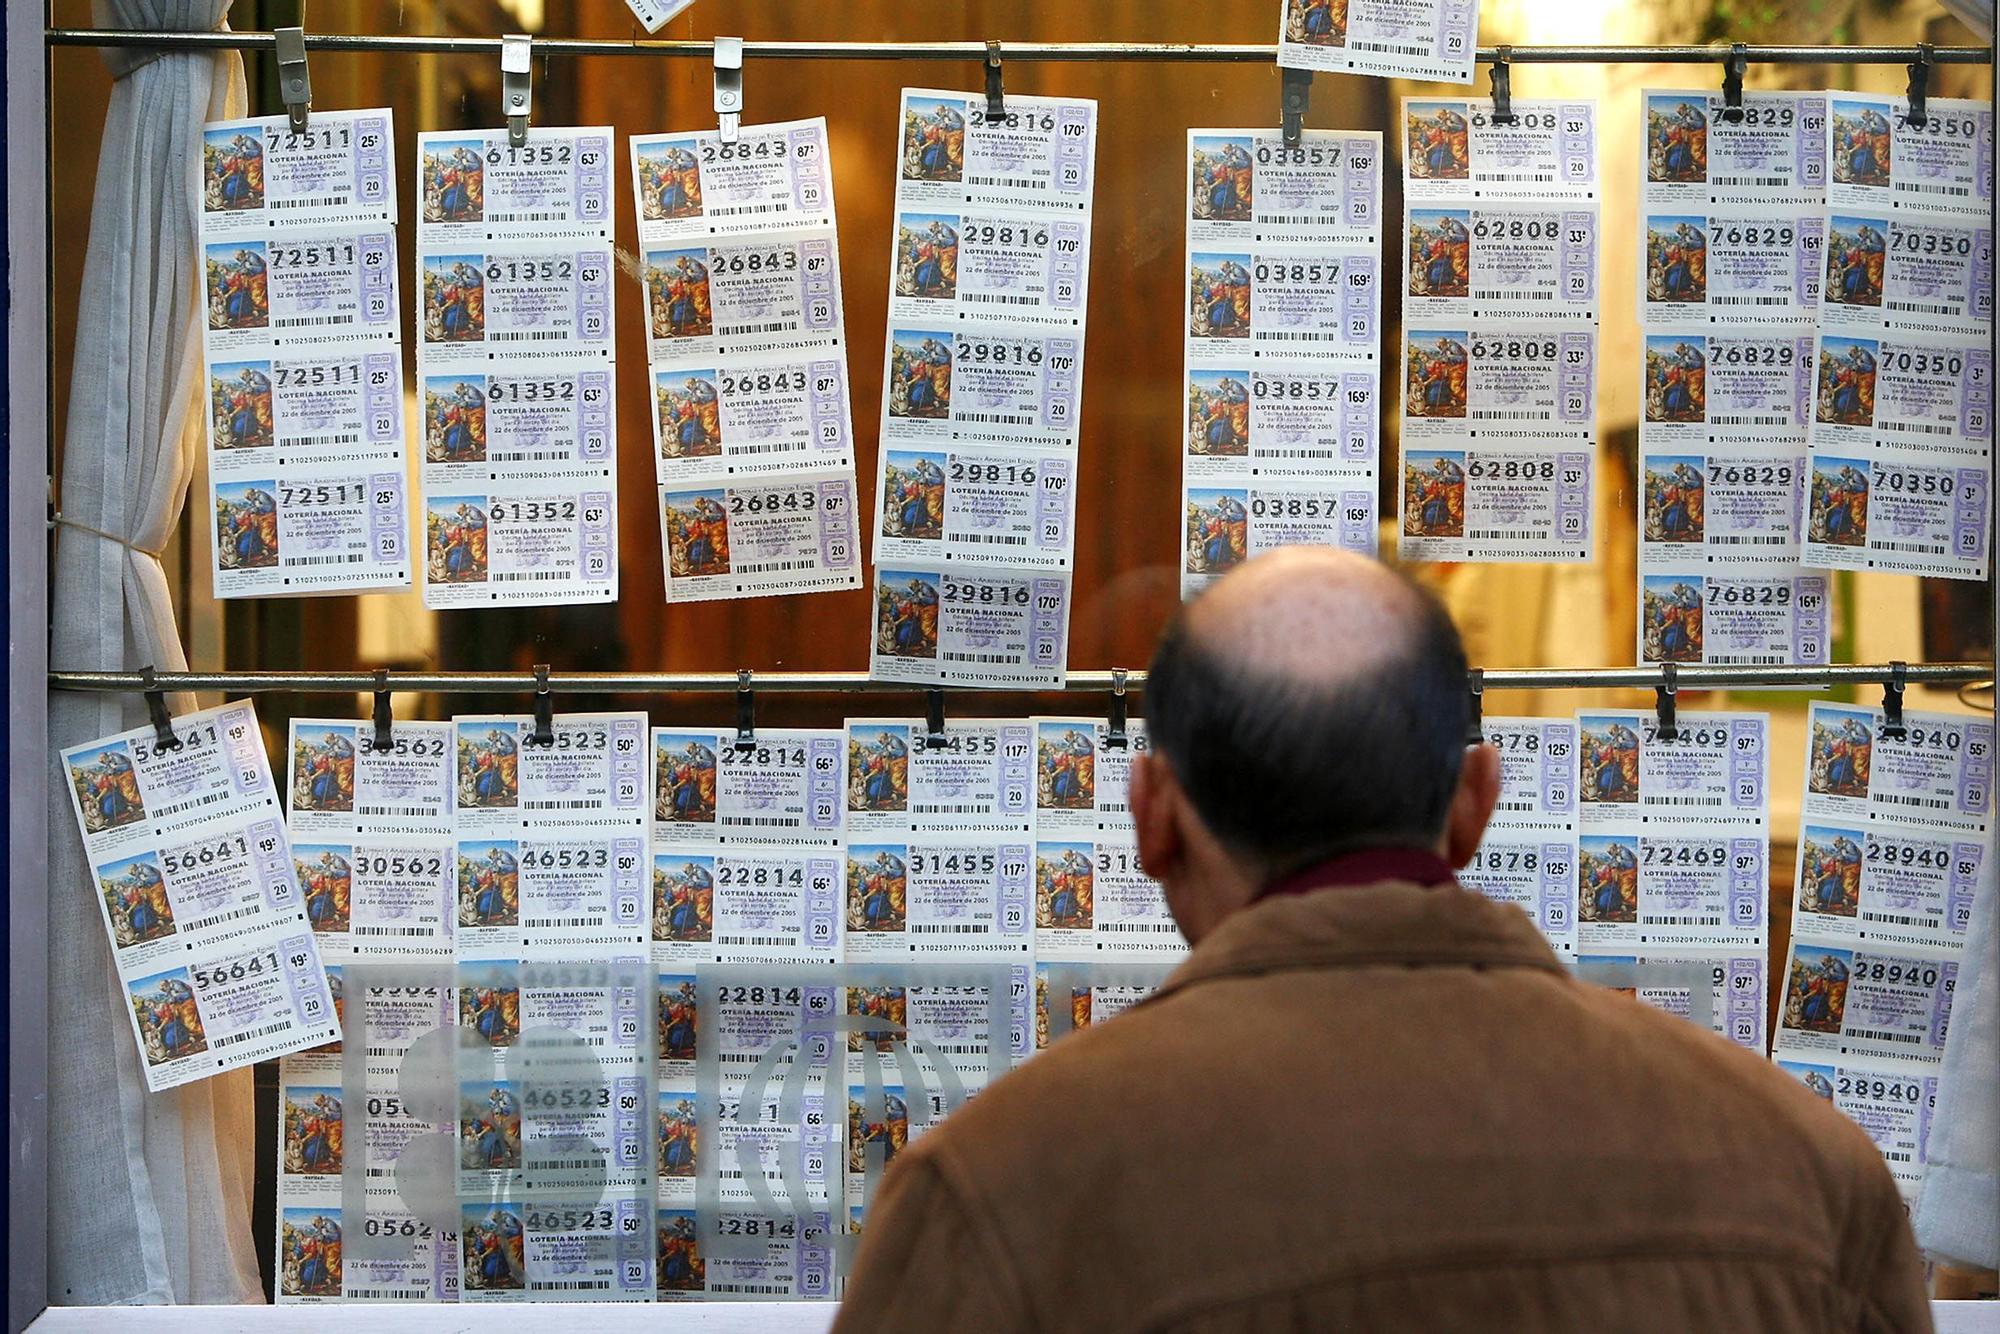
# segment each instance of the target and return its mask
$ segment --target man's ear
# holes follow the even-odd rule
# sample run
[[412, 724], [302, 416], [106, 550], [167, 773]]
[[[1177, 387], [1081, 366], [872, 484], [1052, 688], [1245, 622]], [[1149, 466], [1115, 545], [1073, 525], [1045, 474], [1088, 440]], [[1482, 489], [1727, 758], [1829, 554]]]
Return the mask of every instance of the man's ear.
[[1184, 855], [1184, 841], [1176, 814], [1181, 797], [1177, 780], [1165, 758], [1156, 752], [1149, 751], [1132, 756], [1129, 797], [1136, 830], [1137, 848], [1142, 869], [1155, 880], [1166, 881], [1177, 869]]
[[1448, 814], [1442, 852], [1453, 869], [1461, 869], [1469, 863], [1477, 850], [1498, 799], [1500, 784], [1500, 758], [1497, 748], [1489, 744], [1467, 747]]

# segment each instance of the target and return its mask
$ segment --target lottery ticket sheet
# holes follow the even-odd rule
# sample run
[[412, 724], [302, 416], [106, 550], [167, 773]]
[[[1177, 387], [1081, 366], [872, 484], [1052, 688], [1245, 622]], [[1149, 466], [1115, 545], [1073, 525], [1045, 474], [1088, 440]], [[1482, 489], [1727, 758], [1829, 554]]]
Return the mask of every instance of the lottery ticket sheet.
[[1765, 1051], [1766, 1009], [1766, 961], [1762, 948], [1732, 950], [1683, 947], [1632, 953], [1581, 953], [1576, 960], [1578, 975], [1585, 980], [1625, 991], [1642, 1003], [1708, 1027], [1710, 1031], [1762, 1055]]
[[443, 247], [420, 246], [417, 254], [419, 369], [426, 375], [470, 368], [485, 369], [501, 360], [527, 356], [580, 369], [608, 369], [614, 353], [613, 255], [604, 240], [548, 240], [521, 234]]
[[1596, 199], [1599, 188], [1595, 100], [1513, 99], [1511, 124], [1496, 121], [1491, 98], [1405, 98], [1402, 104], [1403, 126], [1404, 187], [1406, 199], [1420, 201]]
[[666, 596], [669, 603], [857, 588], [862, 584], [854, 469], [850, 462], [843, 466], [796, 468], [782, 475], [737, 480], [723, 475], [680, 475], [661, 491], [661, 528], [666, 551]]
[[1403, 446], [1398, 545], [1404, 558], [1423, 560], [1484, 560], [1589, 561], [1592, 551], [1591, 498], [1594, 482], [1593, 456], [1589, 445], [1566, 448], [1508, 446], [1486, 447], [1467, 440], [1429, 447]]
[[1326, 478], [1293, 477], [1243, 481], [1235, 485], [1187, 484], [1183, 488], [1181, 584], [1183, 598], [1198, 594], [1244, 560], [1287, 545], [1325, 545], [1373, 556], [1377, 537], [1376, 491], [1373, 477], [1335, 477]]
[[392, 113], [378, 110], [318, 114], [301, 133], [284, 116], [209, 123], [204, 129], [200, 225], [204, 276], [204, 367], [207, 395], [211, 564], [218, 598], [326, 594], [409, 586], [411, 567], [396, 286], [395, 197], [391, 175]]
[[999, 566], [940, 562], [878, 565], [874, 572], [870, 678], [919, 684], [1006, 687], [1060, 686], [1065, 679], [1071, 579], [1067, 573], [1011, 570]]
[[1649, 210], [1642, 216], [1637, 300], [1642, 323], [1648, 327], [1679, 324], [1704, 329], [1779, 323], [1812, 327], [1818, 319], [1824, 278], [1827, 221], [1823, 212], [1800, 211], [1774, 216], [1770, 208], [1745, 207], [1738, 211]]
[[1186, 371], [1187, 397], [1182, 467], [1185, 484], [1238, 484], [1265, 479], [1349, 480], [1373, 494], [1379, 457], [1378, 410], [1381, 388], [1378, 367], [1366, 365], [1323, 364], [1303, 360], [1288, 364], [1253, 365], [1246, 359], [1234, 365], [1191, 367]]
[[1013, 841], [959, 837], [911, 837], [894, 841], [849, 839], [845, 865], [845, 959], [851, 963], [976, 954], [1027, 959], [1033, 945], [1035, 928], [1030, 896], [1035, 850], [1026, 834]]
[[1076, 464], [1074, 452], [1007, 447], [943, 446], [928, 448], [884, 448], [880, 454], [873, 543], [877, 564], [961, 559], [1027, 569], [1068, 569], [1071, 563]]
[[1919, 1063], [1933, 1068], [1941, 1061], [1959, 963], [1951, 954], [1908, 946], [1834, 945], [1794, 937], [1786, 953], [1782, 995], [1772, 1047], [1773, 1057], [1782, 1060], [1821, 1060], [1854, 1056]]
[[1838, 212], [1955, 215], [1990, 225], [1993, 212], [1994, 123], [1991, 103], [1949, 98], [1927, 98], [1925, 123], [1921, 128], [1910, 123], [1906, 98], [1843, 92], [1830, 95], [1827, 145], [1827, 201]]
[[1344, 5], [1331, 0], [1280, 0], [1279, 65], [1289, 68], [1470, 84], [1473, 78], [1479, 13], [1478, 0], [1352, 0]]
[[1994, 265], [1992, 226], [1966, 217], [1948, 214], [1883, 212], [1872, 214], [1833, 212], [1828, 221], [1820, 327], [1827, 331], [1983, 337], [1990, 331], [1993, 315]]
[[1327, 242], [1307, 245], [1260, 243], [1240, 248], [1189, 246], [1186, 338], [1189, 365], [1203, 366], [1250, 358], [1259, 361], [1313, 356], [1373, 364], [1378, 357], [1381, 269], [1378, 243]]
[[429, 132], [418, 135], [418, 184], [420, 196], [417, 238], [420, 251], [446, 251], [518, 238], [540, 243], [610, 239], [613, 224], [614, 134], [612, 127], [529, 127], [525, 144], [513, 145], [507, 128]]
[[720, 476], [732, 479], [786, 473], [799, 468], [853, 466], [853, 442], [845, 358], [828, 351], [740, 359], [708, 365], [697, 361], [653, 366], [650, 411], [659, 483], [668, 490], [684, 485], [684, 479]]
[[1004, 120], [990, 120], [983, 96], [958, 92], [907, 88], [902, 91], [896, 193], [898, 207], [990, 207], [1040, 210], [1052, 214], [1089, 214], [1094, 190], [1097, 105], [1088, 99], [1006, 96]]
[[934, 738], [921, 718], [848, 719], [846, 726], [846, 830], [850, 846], [870, 840], [929, 840], [976, 831], [997, 836], [1031, 834], [1035, 818], [1034, 725], [1027, 719], [946, 719], [942, 734]]
[[512, 606], [561, 602], [615, 602], [619, 585], [616, 539], [617, 495], [603, 485], [545, 484], [519, 480], [503, 488], [452, 489], [424, 497], [425, 605], [435, 609], [486, 606]]
[[1598, 212], [1595, 202], [1546, 198], [1537, 200], [1405, 201], [1404, 319], [1411, 325], [1462, 324], [1483, 320], [1551, 320], [1573, 325], [1594, 325], [1598, 311]]
[[824, 118], [742, 126], [734, 140], [725, 143], [714, 129], [630, 136], [630, 159], [642, 246], [785, 225], [832, 225], [836, 211]]
[[1817, 338], [1802, 551], [1805, 564], [1824, 568], [1867, 569], [1983, 580], [1989, 567], [1994, 371], [1990, 338], [1942, 340], [1905, 335], [1866, 336], [1823, 332]]
[[422, 469], [426, 494], [447, 494], [462, 487], [477, 490], [544, 485], [611, 488], [614, 476], [616, 424], [615, 378], [609, 369], [581, 369], [559, 361], [544, 363], [527, 357], [498, 367], [475, 367], [423, 375], [421, 386]]
[[1724, 97], [1713, 90], [1643, 90], [1644, 125], [1639, 171], [1642, 211], [1647, 214], [1692, 214], [1766, 210], [1770, 204], [1819, 213], [1827, 205], [1827, 96], [1817, 93], [1745, 91], [1738, 119], [1726, 119]]
[[1906, 1201], [1917, 1194], [1924, 1172], [1927, 1141], [1936, 1102], [1937, 1078], [1933, 1072], [1890, 1062], [1843, 1059], [1779, 1059], [1777, 1068], [1794, 1078], [1861, 1126], [1878, 1148]]
[[159, 1091], [326, 1042], [338, 1034], [332, 997], [295, 874], [282, 812], [252, 705], [239, 703], [182, 716], [171, 725], [176, 747], [163, 750], [152, 726], [125, 731], [61, 752], [74, 810], [149, 1091]]
[[1578, 854], [1579, 750], [1577, 721], [1569, 718], [1493, 717], [1482, 720], [1484, 739], [1498, 750], [1501, 763], [1501, 789], [1494, 815], [1471, 862], [1459, 872], [1460, 883], [1497, 902], [1514, 904], [1532, 919], [1553, 948], [1568, 958], [1576, 949], [1576, 867]]
[[880, 435], [884, 445], [937, 448], [960, 443], [1076, 449], [1080, 419], [1083, 341], [1077, 333], [985, 322], [975, 329], [954, 329], [940, 322], [892, 322], [885, 350], [885, 405]]
[[1749, 713], [1682, 713], [1674, 741], [1663, 740], [1652, 713], [1607, 710], [1582, 712], [1578, 718], [1581, 763], [1577, 919], [1578, 952], [1626, 954], [1690, 946], [1762, 951], [1766, 936], [1768, 881], [1768, 715]]
[[840, 729], [759, 729], [742, 745], [733, 731], [699, 727], [665, 727], [652, 729], [652, 840], [657, 850], [676, 845], [804, 844], [824, 848], [838, 847], [845, 835], [842, 778], [845, 767], [846, 737]]
[[1277, 129], [1205, 129], [1188, 131], [1188, 236], [1190, 243], [1226, 247], [1234, 243], [1336, 240], [1371, 241], [1379, 238], [1383, 147], [1379, 132], [1303, 130], [1297, 147], [1287, 147]]

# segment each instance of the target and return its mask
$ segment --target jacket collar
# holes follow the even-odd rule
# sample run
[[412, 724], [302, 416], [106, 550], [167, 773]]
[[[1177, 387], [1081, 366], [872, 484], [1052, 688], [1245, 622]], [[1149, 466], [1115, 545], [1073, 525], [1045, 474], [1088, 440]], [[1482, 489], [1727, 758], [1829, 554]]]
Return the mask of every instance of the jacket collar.
[[1426, 887], [1455, 882], [1455, 875], [1450, 865], [1433, 850], [1387, 846], [1361, 849], [1338, 855], [1272, 881], [1261, 890], [1258, 897], [1307, 893], [1325, 887], [1369, 885], [1391, 880], [1404, 881]]
[[1364, 886], [1344, 885], [1263, 897], [1224, 920], [1161, 985], [1157, 996], [1216, 979], [1282, 971], [1370, 966], [1530, 967], [1567, 977], [1567, 972], [1526, 914], [1514, 906], [1495, 903], [1452, 882], [1428, 888], [1405, 880], [1387, 880]]

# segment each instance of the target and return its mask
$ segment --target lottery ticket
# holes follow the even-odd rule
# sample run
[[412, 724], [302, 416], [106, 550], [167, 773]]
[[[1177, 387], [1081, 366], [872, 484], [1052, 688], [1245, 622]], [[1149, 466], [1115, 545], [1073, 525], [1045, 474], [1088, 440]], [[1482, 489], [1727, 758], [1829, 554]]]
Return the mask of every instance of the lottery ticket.
[[1073, 333], [981, 322], [977, 328], [953, 330], [938, 323], [908, 327], [892, 326], [885, 350], [885, 397], [880, 439], [887, 445], [939, 446], [963, 441], [1074, 449], [1079, 438], [1083, 340]]
[[328, 350], [390, 347], [398, 340], [397, 268], [394, 229], [385, 223], [294, 230], [204, 242], [205, 348], [209, 363], [302, 356], [301, 348], [324, 354]]
[[1656, 715], [1641, 711], [1591, 710], [1578, 715], [1582, 779], [1579, 827], [1585, 831], [1633, 828], [1674, 832], [1676, 825], [1744, 831], [1768, 825], [1768, 716], [1760, 713], [1681, 712], [1673, 741], [1661, 739]]
[[403, 381], [399, 351], [392, 345], [377, 349], [351, 348], [306, 349], [281, 356], [261, 353], [206, 362], [210, 474], [217, 480], [301, 468], [319, 470], [341, 466], [404, 471]]
[[514, 145], [506, 128], [429, 132], [418, 135], [417, 159], [420, 200], [417, 240], [423, 250], [445, 250], [514, 238], [540, 242], [609, 240], [612, 230], [613, 130], [609, 127], [530, 127], [524, 144]]
[[706, 961], [722, 964], [781, 963], [837, 963], [841, 957], [842, 860], [839, 848], [805, 844], [765, 844], [655, 849], [655, 920], [664, 908], [670, 926], [687, 917], [680, 907], [695, 895], [708, 895], [711, 936]]
[[1066, 677], [1066, 646], [1071, 584], [1067, 573], [1010, 570], [980, 565], [914, 562], [903, 566], [877, 566], [874, 577], [870, 678], [920, 684], [1007, 687], [1060, 686]]
[[651, 369], [653, 434], [657, 477], [661, 487], [677, 488], [682, 478], [761, 476], [820, 466], [852, 467], [853, 443], [846, 364], [843, 356], [800, 354], [758, 359], [734, 359], [711, 366], [695, 363], [656, 365]]
[[[1642, 387], [1641, 448], [1644, 453], [1699, 453], [1712, 450], [1738, 451], [1747, 459], [1758, 453], [1772, 459], [1802, 456], [1812, 395], [1813, 334], [1809, 331], [1773, 325], [1756, 328], [1706, 329], [1687, 327], [1650, 328], [1645, 331]], [[1797, 487], [1797, 472], [1784, 486]], [[1775, 477], [1762, 485], [1778, 486]]]
[[630, 138], [631, 167], [641, 246], [651, 246], [677, 240], [790, 224], [831, 225], [836, 215], [824, 117], [741, 127], [733, 141], [724, 142], [716, 130], [634, 135]]
[[1852, 215], [1835, 212], [1828, 221], [1821, 329], [1869, 334], [1886, 332], [1984, 337], [1992, 327], [1994, 274], [1993, 229], [1968, 218], [1924, 213]]
[[1951, 213], [1990, 222], [1993, 206], [1994, 125], [1991, 102], [1946, 98], [1928, 98], [1924, 125], [1912, 125], [1905, 97], [1840, 92], [1830, 99], [1831, 120], [1828, 138], [1827, 200], [1835, 210]]
[[1030, 569], [1069, 569], [1072, 550], [1075, 458], [1067, 451], [953, 445], [922, 449], [882, 449], [873, 554], [876, 565], [959, 559]]
[[886, 1082], [901, 1074], [905, 1058], [911, 1059], [920, 1084], [935, 1122], [960, 1101], [953, 1088], [968, 1095], [984, 1087], [1027, 1052], [1029, 1016], [1028, 1009], [1033, 967], [1023, 955], [1015, 960], [905, 964], [850, 965], [843, 970], [846, 995], [846, 1077], [850, 1087], [865, 1086], [870, 1063]]
[[704, 1216], [724, 1211], [810, 1218], [838, 1199], [843, 1118], [833, 1110], [843, 1090], [843, 1053], [838, 1053], [837, 1025], [843, 1006], [830, 970], [715, 967], [702, 970], [699, 990], [704, 1021], [699, 1040], [696, 1089], [699, 1142], [696, 1188]]
[[823, 1212], [805, 1218], [775, 1217], [753, 1210], [707, 1211], [707, 1244], [698, 1241], [697, 1212], [662, 1208], [659, 1215], [661, 1284], [658, 1300], [663, 1302], [712, 1296], [721, 1300], [824, 1299], [831, 1296], [834, 1279], [830, 1237], [831, 1215]]
[[1749, 665], [1814, 664], [1826, 662], [1830, 636], [1828, 579], [1820, 574], [1795, 575], [1710, 572], [1698, 566], [1691, 570], [1641, 571], [1637, 641], [1638, 661]]
[[1349, 0], [1280, 0], [1279, 65], [1289, 68], [1463, 83], [1472, 82], [1478, 22], [1477, 0]]
[[658, 850], [674, 845], [779, 843], [831, 848], [843, 841], [842, 773], [845, 736], [839, 729], [758, 729], [746, 745], [724, 730], [695, 727], [653, 729], [653, 842]]
[[1934, 1065], [1941, 1062], [1958, 967], [1952, 957], [1910, 946], [1831, 945], [1794, 939], [1787, 953], [1783, 994], [1773, 1041], [1773, 1057], [1793, 1060], [1853, 1056], [1900, 1059]]
[[1188, 131], [1189, 241], [1226, 247], [1234, 242], [1348, 240], [1367, 241], [1379, 238], [1383, 147], [1379, 132], [1304, 130], [1297, 146], [1287, 147], [1278, 131], [1266, 129], [1209, 129]]
[[1402, 105], [1404, 132], [1404, 186], [1406, 198], [1418, 201], [1576, 198], [1595, 199], [1599, 188], [1595, 100], [1513, 99], [1511, 123], [1498, 122], [1491, 98], [1404, 98]]
[[1819, 208], [1826, 202], [1827, 100], [1825, 94], [1746, 91], [1741, 98], [1740, 116], [1732, 118], [1718, 89], [1699, 90], [1646, 90], [1641, 94], [1645, 120], [1640, 172], [1642, 206], [1646, 212], [1723, 210], [1779, 204]]
[[1799, 1081], [1859, 1125], [1875, 1143], [1905, 1199], [1915, 1197], [1925, 1172], [1925, 1151], [1936, 1100], [1937, 1076], [1933, 1071], [1894, 1062], [1822, 1062], [1778, 1059], [1776, 1067]]
[[1032, 844], [1024, 834], [1018, 842], [917, 837], [894, 842], [849, 840], [845, 864], [845, 959], [851, 963], [960, 955], [1027, 956], [1035, 938], [1029, 887], [1034, 865]]
[[1480, 560], [1589, 561], [1592, 550], [1591, 501], [1594, 484], [1594, 462], [1588, 448], [1564, 449], [1502, 444], [1490, 449], [1457, 441], [1403, 448], [1399, 550], [1404, 558], [1422, 560]]
[[993, 318], [1021, 324], [1070, 330], [1080, 329], [1087, 306], [1090, 226], [1087, 217], [968, 208], [955, 211], [899, 209], [892, 244], [889, 320], [896, 325], [956, 327]]
[[1641, 570], [1644, 574], [1676, 568], [1727, 575], [1763, 570], [1774, 574], [1796, 566], [1798, 559], [1798, 521], [1803, 502], [1804, 455], [1766, 451], [1755, 453], [1705, 453], [1697, 446], [1689, 452], [1645, 452], [1641, 458], [1643, 512], [1640, 533]]
[[1577, 725], [1572, 719], [1491, 717], [1481, 721], [1484, 739], [1500, 753], [1501, 789], [1492, 820], [1473, 859], [1458, 875], [1461, 883], [1495, 901], [1514, 904], [1528, 914], [1556, 950], [1567, 955], [1575, 950], [1575, 916], [1572, 891], [1577, 855], [1577, 819], [1579, 756]]
[[307, 920], [276, 792], [252, 705], [238, 703], [182, 716], [171, 724], [175, 747], [163, 749], [152, 726], [121, 732], [62, 752], [74, 810], [149, 1091], [155, 1092], [323, 1043], [338, 1035], [332, 996]]
[[460, 1231], [463, 1261], [460, 1297], [461, 1302], [550, 1301], [652, 1301], [654, 1281], [645, 1227], [654, 1205], [634, 1192], [599, 1202], [517, 1204], [513, 1202], [463, 1204]]
[[1371, 478], [1293, 479], [1254, 480], [1238, 486], [1186, 485], [1183, 489], [1181, 588], [1184, 599], [1196, 595], [1246, 559], [1283, 546], [1299, 544], [1332, 546], [1373, 556], [1377, 538], [1376, 491]]
[[1186, 372], [1187, 416], [1182, 463], [1184, 481], [1207, 483], [1290, 477], [1351, 478], [1373, 491], [1379, 456], [1378, 422], [1379, 372], [1373, 365], [1299, 363], [1190, 368]]
[[610, 368], [581, 368], [571, 363], [510, 359], [502, 365], [426, 374], [421, 377], [422, 464], [427, 494], [537, 482], [595, 483], [598, 489], [615, 490], [615, 378]]
[[1697, 327], [1782, 324], [1812, 325], [1817, 320], [1825, 272], [1826, 216], [1813, 211], [1774, 216], [1768, 209], [1734, 213], [1647, 211], [1641, 223], [1644, 262], [1639, 271], [1638, 303], [1641, 321], [1648, 326], [1681, 324]]
[[1984, 840], [1966, 833], [1862, 822], [1845, 825], [1809, 821], [1802, 829], [1794, 888], [1794, 930], [1802, 937], [1844, 943], [1907, 945], [1953, 949], [1961, 948], [1986, 868]]
[[1331, 243], [1309, 246], [1260, 244], [1254, 247], [1220, 249], [1189, 246], [1186, 343], [1189, 362], [1207, 365], [1222, 359], [1295, 359], [1302, 355], [1374, 363], [1377, 356], [1381, 286], [1379, 243]]
[[847, 721], [846, 824], [850, 844], [869, 839], [918, 841], [972, 831], [1024, 834], [1031, 830], [1034, 817], [1034, 728], [1027, 720], [947, 719], [941, 735], [933, 737], [923, 719], [851, 719]]
[[1845, 829], [1887, 829], [1901, 835], [1938, 834], [1948, 836], [1978, 835], [1990, 826], [1994, 733], [1992, 721], [1968, 715], [1907, 711], [1902, 735], [1889, 728], [1880, 707], [1814, 703], [1810, 706], [1806, 788], [1801, 807], [1807, 825]]
[[1760, 1054], [1765, 1054], [1766, 1008], [1766, 964], [1761, 945], [1753, 951], [1690, 948], [1651, 948], [1635, 953], [1579, 954], [1576, 963], [1580, 978], [1627, 992], [1642, 1003], [1707, 1026], [1712, 1032]]
[[392, 837], [368, 834], [341, 838], [295, 834], [292, 843], [293, 865], [322, 960], [333, 961], [452, 958], [455, 945], [452, 911], [455, 867], [451, 840], [444, 835]]
[[1097, 103], [1089, 99], [1006, 96], [1004, 116], [991, 118], [985, 98], [964, 93], [906, 88], [901, 93], [896, 201], [899, 207], [1033, 207], [1049, 213], [1089, 214], [1093, 191]]
[[1137, 1004], [1156, 991], [1172, 966], [1166, 963], [1127, 959], [1100, 959], [1088, 963], [1060, 961], [1035, 964], [1035, 1051], [1041, 1050], [1074, 1032], [1108, 1020]]
[[840, 346], [843, 320], [836, 239], [833, 228], [796, 228], [666, 244], [641, 253], [639, 275], [646, 293], [648, 356], [653, 365], [759, 353], [828, 351]]
[[[1985, 338], [1936, 339], [1904, 335], [1867, 336], [1822, 332], [1818, 338], [1809, 439], [1813, 452], [1864, 454], [1894, 447], [1933, 457], [1943, 455], [1988, 466], [1991, 452], [1994, 372], [1992, 350]], [[1986, 501], [1982, 490], [1977, 503], [1982, 510]]]
[[850, 466], [796, 469], [780, 477], [732, 480], [722, 476], [679, 476], [661, 492], [661, 520], [668, 603], [813, 592], [860, 587], [861, 567], [854, 474]]
[[1693, 945], [1761, 948], [1764, 939], [1768, 888], [1768, 834], [1761, 826], [1743, 829], [1664, 822], [1657, 830], [1632, 823], [1621, 830], [1580, 834], [1578, 860], [1577, 949], [1592, 952], [1627, 952], [1643, 947]]
[[315, 111], [305, 130], [294, 130], [286, 115], [208, 122], [203, 128], [201, 232], [209, 239], [309, 226], [395, 222], [397, 202], [392, 176], [393, 111], [382, 108], [352, 111]]
[[405, 476], [398, 464], [392, 469], [325, 469], [236, 477], [211, 482], [212, 557], [215, 595], [220, 598], [305, 595], [409, 587], [411, 578]]
[[1816, 567], [1895, 571], [1963, 579], [1984, 579], [1987, 569], [1989, 466], [1986, 461], [1961, 460], [1961, 467], [1926, 459], [1912, 451], [1887, 451], [1874, 457], [1817, 450], [1810, 455], [1809, 491], [1803, 536], [1803, 560]]
[[643, 831], [572, 830], [544, 833], [525, 832], [458, 838], [451, 868], [461, 957], [507, 958], [540, 951], [583, 957], [600, 948], [641, 944], [646, 940], [646, 842]]
[[615, 347], [612, 252], [604, 241], [547, 242], [521, 237], [435, 249], [420, 247], [417, 258], [417, 318], [420, 369], [426, 376], [453, 368], [487, 368], [500, 357], [532, 356], [540, 361], [594, 368], [609, 367]]
[[1598, 312], [1598, 216], [1596, 203], [1585, 201], [1524, 201], [1444, 204], [1407, 202], [1404, 214], [1405, 255], [1404, 318], [1412, 324], [1463, 324], [1477, 320], [1557, 320], [1593, 324]]
[[1473, 326], [1411, 327], [1404, 337], [1402, 440], [1408, 445], [1486, 446], [1541, 445], [1562, 441], [1585, 446], [1595, 442], [1596, 331], [1593, 327], [1561, 328], [1505, 323]]
[[1039, 838], [1094, 837], [1101, 834], [1130, 834], [1133, 820], [1129, 802], [1130, 775], [1133, 756], [1148, 752], [1150, 743], [1142, 721], [1128, 721], [1122, 745], [1116, 740], [1108, 720], [1073, 717], [1037, 717], [1032, 719], [1035, 741], [1035, 832]]
[[[664, 965], [674, 969], [659, 973], [655, 980], [656, 1021], [655, 1052], [659, 1082], [664, 1087], [693, 1081], [700, 1022], [700, 997], [696, 968]], [[658, 1164], [663, 1170], [666, 1165], [663, 1157]]]
[[557, 602], [616, 601], [618, 590], [615, 492], [607, 489], [574, 489], [518, 481], [505, 490], [482, 488], [425, 495], [425, 606], [434, 609]]
[[454, 774], [458, 832], [463, 836], [518, 831], [540, 835], [575, 830], [644, 828], [646, 781], [644, 753], [646, 729], [644, 715], [632, 713], [568, 713], [550, 717], [550, 743], [536, 743], [534, 719], [523, 715], [459, 715], [451, 721], [456, 743]]

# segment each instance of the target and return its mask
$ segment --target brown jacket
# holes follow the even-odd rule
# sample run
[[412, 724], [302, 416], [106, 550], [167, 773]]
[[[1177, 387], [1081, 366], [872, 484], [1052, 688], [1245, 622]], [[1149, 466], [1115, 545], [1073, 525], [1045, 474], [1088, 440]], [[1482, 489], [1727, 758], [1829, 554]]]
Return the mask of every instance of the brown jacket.
[[871, 1211], [836, 1331], [1412, 1329], [1906, 1331], [1931, 1327], [1922, 1270], [1892, 1179], [1864, 1133], [1756, 1055], [1614, 992], [1572, 980], [1523, 914], [1463, 890], [1390, 883], [1267, 899], [1223, 922], [1145, 1004], [1063, 1041], [977, 1097], [897, 1158]]

